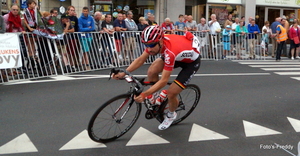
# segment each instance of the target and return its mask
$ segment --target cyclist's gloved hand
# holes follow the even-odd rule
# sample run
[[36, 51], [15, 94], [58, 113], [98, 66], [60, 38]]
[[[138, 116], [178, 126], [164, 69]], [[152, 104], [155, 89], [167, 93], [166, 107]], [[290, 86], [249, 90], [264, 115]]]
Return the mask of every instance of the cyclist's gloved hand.
[[124, 78], [126, 74], [124, 72], [120, 72], [116, 74], [113, 73], [112, 76], [112, 78], [116, 80], [119, 80]]
[[110, 79], [112, 76], [112, 78], [117, 80], [122, 79], [124, 78], [126, 74], [123, 72], [122, 73], [123, 70], [112, 68], [114, 69], [111, 69], [110, 75]]
[[145, 99], [145, 94], [143, 93], [139, 94], [141, 95], [136, 96], [135, 94], [134, 99], [134, 100], [139, 103], [142, 103]]

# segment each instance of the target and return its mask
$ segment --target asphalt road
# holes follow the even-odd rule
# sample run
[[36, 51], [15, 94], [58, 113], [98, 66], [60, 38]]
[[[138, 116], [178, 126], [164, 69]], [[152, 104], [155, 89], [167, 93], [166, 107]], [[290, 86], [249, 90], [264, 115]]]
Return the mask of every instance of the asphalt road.
[[[96, 144], [87, 137], [86, 132], [88, 122], [94, 112], [101, 104], [114, 96], [127, 91], [129, 85], [125, 81], [107, 80], [108, 70], [97, 71], [46, 79], [41, 81], [32, 81], [21, 84], [4, 85], [0, 86], [0, 154], [23, 155], [77, 155], [81, 156], [100, 155], [152, 155], [179, 156], [183, 155], [212, 156], [286, 156], [298, 154], [297, 146], [300, 139], [300, 124], [299, 91], [300, 81], [291, 77], [296, 77], [297, 73], [284, 75], [276, 73], [281, 71], [292, 72], [298, 69], [279, 69], [267, 70], [263, 67], [267, 64], [272, 67], [275, 63], [274, 68], [281, 68], [285, 65], [292, 65], [296, 67], [300, 65], [299, 61], [292, 61], [285, 60], [278, 63], [267, 61], [256, 61], [261, 67], [250, 66], [249, 61], [235, 62], [224, 60], [226, 61], [203, 61], [200, 69], [196, 76], [192, 79], [191, 83], [196, 84], [200, 87], [202, 93], [200, 102], [194, 112], [183, 122], [164, 131], [159, 131], [157, 127], [159, 123], [155, 119], [149, 120], [144, 118], [145, 110], [144, 106], [139, 119], [132, 129], [121, 138], [113, 142], [102, 144]], [[145, 75], [148, 64], [133, 73], [140, 75]], [[175, 69], [174, 74], [179, 72]]]

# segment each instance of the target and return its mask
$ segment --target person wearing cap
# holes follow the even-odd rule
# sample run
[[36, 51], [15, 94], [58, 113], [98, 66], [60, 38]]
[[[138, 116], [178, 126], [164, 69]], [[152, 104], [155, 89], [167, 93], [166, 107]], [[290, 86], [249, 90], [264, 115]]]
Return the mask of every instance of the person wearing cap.
[[257, 24], [255, 24], [255, 20], [253, 18], [250, 23], [248, 25], [248, 33], [249, 31], [248, 38], [249, 48], [250, 50], [249, 59], [253, 59], [255, 58], [255, 54], [254, 54], [257, 37], [257, 34], [260, 34], [261, 32]]
[[226, 59], [226, 55], [228, 51], [229, 53], [230, 49], [230, 36], [232, 32], [231, 27], [230, 25], [227, 25], [225, 29], [224, 29], [222, 33], [223, 37], [223, 47], [224, 51], [223, 52], [222, 59]]

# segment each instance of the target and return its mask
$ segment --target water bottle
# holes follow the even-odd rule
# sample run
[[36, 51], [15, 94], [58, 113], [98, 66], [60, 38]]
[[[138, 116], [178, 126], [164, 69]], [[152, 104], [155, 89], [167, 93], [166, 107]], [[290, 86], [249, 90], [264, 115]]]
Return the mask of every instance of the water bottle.
[[148, 99], [149, 103], [153, 105], [154, 103], [155, 105], [155, 98], [152, 94], [146, 97]]
[[156, 100], [155, 103], [156, 105], [160, 105], [167, 97], [167, 90], [162, 90], [159, 96]]

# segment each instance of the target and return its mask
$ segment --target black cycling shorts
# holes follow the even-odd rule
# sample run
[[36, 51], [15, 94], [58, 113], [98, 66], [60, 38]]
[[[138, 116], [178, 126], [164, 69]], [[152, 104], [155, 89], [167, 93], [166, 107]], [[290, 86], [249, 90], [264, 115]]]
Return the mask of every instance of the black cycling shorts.
[[[174, 83], [178, 85], [180, 88], [185, 89], [186, 87], [189, 83], [194, 75], [198, 70], [200, 68], [201, 62], [201, 56], [199, 56], [195, 61], [191, 63], [187, 63], [176, 61], [175, 60], [175, 64], [174, 68], [176, 68], [181, 67], [182, 69], [179, 73], [174, 81]], [[162, 60], [164, 60], [164, 57], [161, 57]]]

